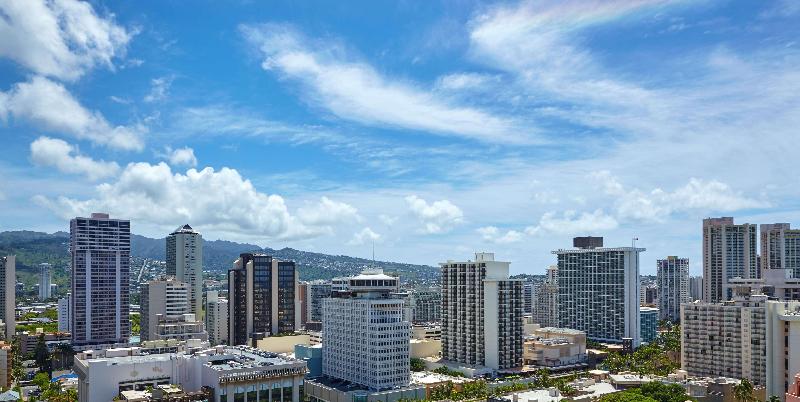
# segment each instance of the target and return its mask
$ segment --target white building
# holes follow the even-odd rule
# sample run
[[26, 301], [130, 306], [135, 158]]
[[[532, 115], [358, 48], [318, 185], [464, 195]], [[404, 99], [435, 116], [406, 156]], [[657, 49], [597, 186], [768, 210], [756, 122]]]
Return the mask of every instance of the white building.
[[510, 262], [495, 261], [493, 253], [476, 253], [474, 261], [455, 262], [449, 261], [440, 264], [442, 271], [442, 355], [445, 360], [473, 366], [487, 367], [496, 370], [511, 369], [521, 367], [523, 362], [522, 280], [509, 280], [509, 270]]
[[703, 276], [694, 276], [690, 278], [690, 300], [693, 301], [700, 300], [704, 299], [703, 289], [704, 290], [703, 280]]
[[658, 300], [660, 319], [667, 319], [674, 322], [680, 320], [680, 304], [691, 302], [689, 291], [689, 262], [688, 258], [679, 258], [675, 256], [669, 256], [665, 259], [661, 259], [657, 260], [657, 278]]
[[762, 270], [762, 278], [730, 278], [727, 283], [723, 288], [724, 292], [733, 294], [734, 296], [738, 295], [763, 294], [779, 300], [800, 300], [800, 278], [796, 278], [792, 269], [782, 269], [775, 268]]
[[40, 263], [39, 266], [40, 275], [39, 288], [39, 300], [43, 301], [49, 299], [51, 296], [51, 290], [52, 278], [51, 265], [48, 263]]
[[152, 354], [143, 354], [140, 348], [111, 349], [103, 351], [89, 351], [76, 355], [74, 369], [79, 378], [78, 393], [80, 402], [110, 401], [123, 391], [142, 390], [164, 384], [178, 384], [187, 392], [199, 391], [204, 386], [214, 389], [215, 402], [254, 401], [270, 401], [300, 402], [300, 391], [307, 368], [304, 361], [287, 358], [276, 354], [246, 347], [218, 347], [205, 349], [199, 348], [185, 352]]
[[374, 391], [378, 391], [408, 386], [410, 381], [410, 322], [406, 320], [404, 295], [398, 293], [399, 287], [399, 278], [385, 275], [381, 269], [364, 271], [362, 274], [348, 279], [348, 292], [338, 292], [332, 297], [323, 300], [322, 367], [323, 375], [357, 384]]
[[[593, 237], [589, 238], [575, 238], [573, 244], [577, 249], [561, 249], [551, 252], [558, 257], [558, 289], [559, 327], [576, 329], [586, 332], [588, 339], [603, 342], [623, 343], [623, 338], [632, 338], [634, 348], [640, 344], [640, 321], [639, 312], [640, 302], [639, 253], [646, 249], [632, 247], [602, 248], [602, 238]], [[587, 239], [594, 239], [590, 243]]]
[[216, 345], [228, 343], [228, 300], [224, 298], [219, 297], [218, 291], [208, 291], [206, 294], [206, 308], [205, 323], [211, 343]]
[[15, 256], [10, 256], [0, 257], [0, 287], [0, 320], [5, 324], [5, 333], [3, 334], [6, 339], [11, 339], [15, 334], [16, 324], [15, 315], [15, 299], [16, 285]]
[[201, 235], [187, 224], [178, 228], [166, 238], [166, 273], [179, 281], [187, 284], [189, 291], [189, 312], [194, 313], [198, 318], [202, 317], [202, 287], [203, 281], [202, 277], [203, 261], [202, 253], [203, 247], [203, 240]]
[[188, 313], [180, 315], [157, 315], [155, 331], [151, 335], [149, 340], [168, 340], [172, 339], [180, 341], [193, 340], [208, 341], [208, 335], [206, 331], [204, 322], [197, 320], [194, 314]]
[[145, 341], [159, 339], [156, 335], [158, 331], [159, 321], [158, 316], [175, 317], [181, 316], [190, 312], [190, 301], [189, 297], [190, 291], [189, 285], [174, 278], [170, 277], [169, 278], [151, 281], [141, 285], [141, 319], [140, 323], [141, 331], [141, 340]]
[[761, 246], [761, 258], [763, 270], [776, 269], [781, 269], [790, 270], [792, 278], [800, 278], [800, 229], [791, 229], [790, 223], [778, 223], [774, 224], [764, 224], [760, 225]]
[[559, 322], [558, 311], [558, 266], [549, 266], [547, 269], [546, 280], [535, 285], [532, 296], [533, 300], [532, 311], [532, 318], [534, 322], [544, 327], [557, 327]]
[[734, 224], [733, 217], [723, 217], [721, 218], [708, 218], [703, 220], [703, 267], [704, 289], [704, 301], [714, 303], [725, 301], [731, 299], [732, 293], [723, 291], [730, 278], [738, 277], [748, 279], [759, 277], [757, 260], [758, 250], [756, 246], [757, 238], [757, 226], [752, 224]]
[[92, 213], [90, 217], [79, 217], [72, 219], [70, 225], [71, 279], [71, 289], [72, 299], [71, 314], [72, 342], [74, 346], [127, 343], [130, 335], [130, 322], [129, 315], [130, 301], [129, 282], [130, 260], [130, 220], [110, 219], [107, 213]]
[[66, 298], [59, 298], [57, 306], [58, 330], [61, 332], [71, 332], [71, 319], [70, 312], [71, 298], [71, 294], [67, 294]]
[[767, 380], [767, 395], [777, 395], [783, 400], [787, 391], [796, 374], [800, 373], [800, 301], [781, 302], [769, 301], [766, 305], [766, 369], [765, 376]]

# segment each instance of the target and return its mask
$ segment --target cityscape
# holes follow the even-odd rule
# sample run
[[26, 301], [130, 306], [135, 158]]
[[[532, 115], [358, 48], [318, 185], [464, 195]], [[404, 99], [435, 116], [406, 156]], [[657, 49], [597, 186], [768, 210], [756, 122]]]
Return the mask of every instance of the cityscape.
[[0, 247], [0, 401], [107, 402], [800, 402], [800, 215], [796, 169], [800, 146], [799, 5], [791, 0], [757, 2], [642, 0], [360, 2], [105, 2], [97, 0], [0, 0]]

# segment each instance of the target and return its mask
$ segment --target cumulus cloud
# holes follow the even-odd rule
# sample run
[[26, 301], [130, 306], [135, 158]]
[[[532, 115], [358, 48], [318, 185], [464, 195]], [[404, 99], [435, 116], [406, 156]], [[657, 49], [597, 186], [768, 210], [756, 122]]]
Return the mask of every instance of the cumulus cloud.
[[119, 170], [118, 164], [114, 162], [96, 161], [89, 157], [80, 154], [76, 147], [62, 140], [42, 136], [37, 139], [30, 145], [31, 159], [35, 164], [42, 166], [50, 166], [55, 167], [62, 172], [68, 173], [85, 175], [89, 180], [95, 180], [116, 175]]
[[341, 223], [354, 222], [360, 221], [361, 219], [356, 208], [346, 203], [332, 200], [327, 197], [323, 196], [318, 203], [298, 208], [297, 215], [300, 221], [305, 224], [315, 226], [328, 226]]
[[368, 242], [377, 241], [381, 239], [381, 235], [375, 232], [369, 227], [364, 227], [361, 231], [354, 233], [353, 238], [346, 244], [354, 246], [362, 245]]
[[185, 147], [181, 148], [173, 149], [170, 147], [166, 147], [166, 153], [161, 156], [166, 158], [172, 166], [184, 166], [195, 167], [198, 162], [193, 149], [189, 147]]
[[154, 165], [146, 163], [130, 163], [114, 182], [99, 184], [91, 193], [91, 198], [78, 199], [61, 196], [54, 199], [41, 196], [33, 197], [36, 203], [51, 210], [63, 218], [86, 215], [94, 211], [107, 211], [112, 214], [155, 225], [163, 225], [168, 222], [190, 222], [202, 228], [224, 234], [229, 233], [254, 239], [282, 239], [287, 240], [312, 238], [331, 233], [332, 229], [323, 222], [304, 222], [291, 214], [282, 196], [260, 193], [250, 181], [243, 178], [235, 169], [223, 168], [217, 171], [210, 167], [200, 170], [190, 169], [184, 173], [173, 172], [168, 164], [162, 162]]
[[112, 69], [115, 57], [124, 56], [125, 49], [133, 34], [115, 23], [113, 15], [99, 16], [88, 2], [72, 0], [5, 0], [0, 3], [0, 39], [0, 56], [9, 58], [35, 73], [65, 80], [75, 80], [99, 64]]
[[454, 226], [463, 223], [463, 213], [461, 209], [448, 200], [441, 200], [430, 203], [423, 199], [415, 195], [410, 195], [405, 198], [407, 204], [410, 210], [420, 221], [424, 225], [422, 231], [429, 234], [442, 233], [448, 232]]
[[273, 24], [255, 26], [243, 25], [240, 30], [246, 39], [261, 52], [264, 58], [261, 66], [266, 70], [279, 72], [283, 76], [300, 82], [311, 100], [341, 118], [366, 124], [398, 127], [446, 135], [462, 136], [492, 142], [531, 142], [530, 128], [523, 130], [518, 128], [513, 121], [469, 106], [455, 105], [420, 86], [386, 77], [364, 62], [350, 61], [344, 56], [345, 51], [334, 43], [320, 44], [319, 49], [308, 46], [314, 43], [289, 26]]
[[167, 98], [169, 89], [171, 86], [173, 79], [172, 77], [159, 77], [151, 80], [151, 88], [149, 93], [145, 96], [143, 100], [149, 103], [161, 101], [165, 100]]
[[477, 229], [477, 232], [482, 236], [483, 240], [494, 243], [502, 244], [518, 242], [523, 239], [523, 233], [515, 230], [509, 230], [503, 234], [496, 226], [485, 226]]
[[696, 178], [690, 178], [687, 184], [672, 191], [666, 191], [659, 188], [646, 192], [636, 188], [626, 189], [619, 180], [608, 171], [599, 171], [592, 176], [603, 186], [603, 190], [607, 195], [614, 196], [616, 213], [620, 218], [628, 218], [646, 221], [661, 222], [674, 213], [692, 210], [716, 212], [728, 212], [751, 208], [768, 208], [770, 203], [746, 196], [739, 192], [734, 191], [729, 185], [715, 180], [708, 181]]
[[618, 224], [617, 220], [613, 216], [607, 215], [602, 209], [598, 209], [593, 212], [585, 212], [578, 214], [576, 211], [570, 210], [563, 212], [560, 217], [556, 212], [548, 212], [542, 215], [537, 226], [530, 226], [525, 229], [525, 233], [532, 235], [555, 234], [565, 235], [590, 234], [610, 230], [617, 228]]
[[0, 92], [0, 118], [5, 120], [9, 114], [18, 119], [25, 120], [36, 126], [49, 131], [67, 134], [79, 139], [86, 139], [94, 143], [124, 150], [141, 150], [144, 145], [141, 137], [145, 130], [142, 126], [112, 126], [100, 112], [88, 110], [71, 95], [64, 86], [41, 76], [35, 76], [30, 81], [16, 84], [9, 92]]

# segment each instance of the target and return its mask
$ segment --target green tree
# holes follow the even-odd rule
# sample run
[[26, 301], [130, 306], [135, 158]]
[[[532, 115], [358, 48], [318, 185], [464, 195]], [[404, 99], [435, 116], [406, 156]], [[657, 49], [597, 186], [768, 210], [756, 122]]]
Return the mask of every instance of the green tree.
[[34, 358], [36, 363], [40, 370], [40, 371], [50, 373], [52, 370], [52, 362], [51, 357], [46, 345], [45, 341], [44, 334], [41, 334], [38, 338], [36, 346], [34, 352]]
[[734, 397], [737, 401], [742, 402], [755, 402], [756, 398], [753, 396], [753, 392], [754, 388], [751, 382], [747, 379], [742, 379], [740, 383], [733, 386], [734, 393]]
[[602, 395], [599, 399], [599, 402], [658, 402], [654, 399], [636, 392], [626, 391]]
[[654, 381], [653, 382], [647, 383], [641, 386], [637, 391], [643, 395], [654, 399], [660, 402], [683, 402], [687, 400], [692, 400], [686, 394], [685, 388], [677, 384], [664, 384], [660, 382]]
[[775, 395], [771, 395], [768, 399], [768, 401], [766, 402], [780, 402], [780, 398], [779, 397]]
[[425, 369], [425, 364], [423, 360], [419, 358], [411, 358], [410, 363], [410, 370], [415, 372], [424, 371]]

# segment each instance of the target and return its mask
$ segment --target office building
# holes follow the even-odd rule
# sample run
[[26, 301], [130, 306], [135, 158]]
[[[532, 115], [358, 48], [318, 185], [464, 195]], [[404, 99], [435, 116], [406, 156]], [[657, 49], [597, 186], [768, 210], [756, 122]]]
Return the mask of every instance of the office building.
[[214, 402], [263, 401], [300, 402], [306, 369], [306, 362], [247, 347], [218, 347], [212, 348], [197, 348], [175, 353], [149, 353], [137, 348], [124, 348], [84, 352], [76, 355], [74, 369], [78, 377], [78, 394], [80, 402], [110, 401], [124, 391], [154, 389], [160, 385], [177, 384], [186, 392], [196, 392], [206, 387], [213, 391]]
[[522, 366], [523, 361], [522, 350], [523, 332], [522, 309], [522, 281], [509, 279], [509, 262], [495, 261], [493, 253], [475, 253], [475, 261], [448, 261], [440, 264], [442, 272], [441, 278], [442, 284], [442, 355], [445, 360], [473, 366], [486, 367], [495, 370], [515, 369]]
[[181, 316], [190, 312], [189, 285], [172, 277], [147, 282], [142, 284], [140, 289], [141, 317], [140, 321], [141, 337], [142, 341], [161, 339], [157, 337], [159, 322], [158, 316], [175, 317]]
[[703, 259], [704, 301], [714, 303], [722, 302], [731, 298], [732, 294], [723, 291], [730, 278], [758, 278], [759, 274], [757, 260], [758, 250], [756, 246], [757, 238], [757, 226], [750, 224], [734, 224], [733, 217], [703, 219]]
[[349, 292], [338, 292], [332, 297], [323, 300], [322, 371], [325, 376], [346, 381], [350, 383], [359, 385], [373, 391], [380, 391], [408, 386], [410, 381], [410, 322], [405, 319], [405, 295], [399, 294], [399, 278], [386, 275], [379, 269], [365, 271], [359, 275], [349, 279]]
[[15, 315], [16, 297], [15, 289], [16, 283], [16, 273], [15, 256], [11, 255], [10, 256], [0, 257], [0, 269], [3, 269], [0, 273], [0, 308], [0, 318], [5, 326], [4, 338], [10, 340], [15, 335], [16, 322]]
[[781, 269], [790, 270], [792, 278], [800, 278], [800, 229], [791, 229], [790, 223], [778, 223], [774, 224], [760, 224], [761, 256], [760, 254], [763, 269]]
[[323, 300], [330, 297], [332, 292], [332, 286], [330, 282], [319, 280], [315, 281], [309, 282], [307, 286], [307, 305], [306, 312], [308, 317], [307, 321], [314, 322], [322, 322], [322, 309]]
[[704, 289], [703, 280], [703, 276], [694, 276], [690, 278], [690, 297], [691, 301], [704, 300], [704, 295], [703, 291]]
[[228, 331], [229, 311], [228, 300], [219, 296], [218, 291], [208, 291], [206, 294], [205, 323], [210, 342], [214, 345], [228, 344]]
[[545, 281], [536, 284], [533, 290], [533, 295], [532, 318], [534, 322], [544, 327], [557, 327], [559, 323], [558, 310], [558, 266], [548, 266]]
[[202, 275], [203, 263], [203, 240], [201, 235], [187, 224], [178, 228], [166, 237], [166, 274], [188, 285], [189, 293], [189, 312], [195, 314], [198, 318], [202, 317], [202, 293], [203, 279]]
[[72, 275], [71, 287], [72, 299], [71, 317], [72, 339], [74, 345], [111, 344], [128, 343], [130, 334], [129, 306], [130, 234], [130, 224], [129, 220], [110, 219], [108, 214], [93, 212], [89, 218], [79, 217], [70, 220], [70, 244]]
[[51, 288], [52, 280], [51, 265], [48, 263], [40, 263], [39, 266], [39, 272], [40, 276], [39, 285], [39, 300], [43, 301], [49, 299], [51, 296]]
[[640, 336], [641, 342], [645, 342], [649, 343], [655, 340], [657, 335], [658, 323], [660, 313], [658, 308], [648, 307], [640, 307], [639, 317], [640, 315]]
[[61, 332], [71, 332], [71, 316], [70, 312], [71, 300], [71, 294], [68, 293], [66, 297], [59, 299], [57, 303], [57, 308], [58, 330]]
[[764, 295], [752, 295], [747, 297], [737, 296], [733, 300], [716, 304], [696, 302], [684, 305], [682, 309], [682, 368], [693, 376], [744, 378], [759, 386], [766, 386], [766, 395], [784, 395], [794, 373], [800, 371], [800, 361], [796, 358], [800, 353], [800, 301], [771, 301]]
[[640, 302], [639, 253], [646, 249], [632, 247], [602, 248], [602, 239], [591, 242], [594, 247], [570, 249], [560, 249], [552, 252], [558, 257], [558, 293], [559, 327], [576, 329], [586, 332], [588, 338], [595, 341], [621, 343], [624, 338], [631, 338], [634, 348], [640, 344], [640, 321], [639, 312]]
[[268, 336], [284, 333], [294, 332], [300, 329], [301, 307], [298, 288], [298, 274], [294, 262], [277, 260], [269, 255], [244, 253], [235, 261], [232, 269], [228, 271], [229, 293], [228, 301], [229, 309], [229, 340], [232, 345], [256, 345], [258, 339]]
[[430, 289], [414, 289], [411, 293], [410, 298], [413, 310], [413, 323], [426, 323], [439, 322], [441, 319], [441, 289], [437, 288]]
[[679, 258], [675, 256], [669, 256], [665, 259], [657, 260], [657, 288], [660, 319], [666, 319], [674, 322], [680, 320], [680, 306], [681, 304], [690, 302], [689, 281], [689, 262], [688, 258]]

